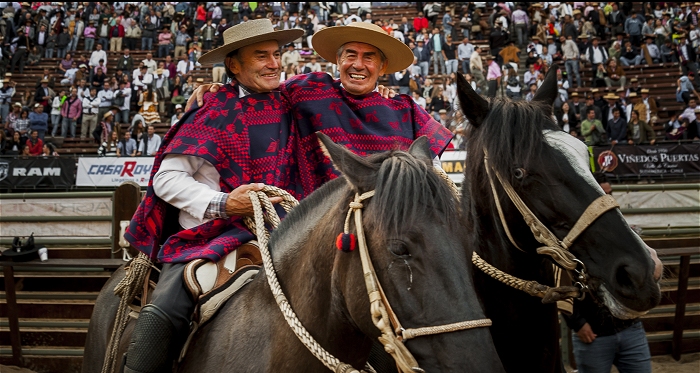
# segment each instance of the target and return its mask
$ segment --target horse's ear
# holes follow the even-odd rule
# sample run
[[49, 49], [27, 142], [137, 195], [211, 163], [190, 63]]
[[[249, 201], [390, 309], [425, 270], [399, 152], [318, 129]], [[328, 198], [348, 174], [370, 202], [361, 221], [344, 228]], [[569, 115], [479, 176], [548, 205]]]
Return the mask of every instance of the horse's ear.
[[548, 71], [542, 84], [536, 92], [533, 101], [539, 101], [548, 105], [552, 106], [558, 94], [557, 83], [557, 72], [559, 68], [557, 64], [553, 64]]
[[413, 142], [408, 151], [413, 156], [428, 163], [428, 164], [432, 164], [432, 155], [430, 149], [428, 138], [425, 136], [421, 136]]
[[461, 73], [457, 73], [457, 89], [459, 104], [464, 115], [473, 127], [477, 127], [481, 125], [489, 110], [489, 106], [488, 101], [482, 98], [471, 86], [466, 80]]
[[325, 154], [332, 160], [333, 164], [358, 191], [363, 190], [365, 191], [374, 188], [376, 181], [376, 175], [377, 171], [376, 167], [362, 158], [356, 155], [342, 146], [336, 144], [326, 135], [320, 132], [316, 132], [317, 136]]

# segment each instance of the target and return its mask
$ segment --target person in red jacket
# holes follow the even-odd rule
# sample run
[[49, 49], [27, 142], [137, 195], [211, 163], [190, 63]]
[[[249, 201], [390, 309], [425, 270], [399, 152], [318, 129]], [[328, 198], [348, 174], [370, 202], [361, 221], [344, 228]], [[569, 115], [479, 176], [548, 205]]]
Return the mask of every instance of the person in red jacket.
[[43, 142], [38, 136], [38, 130], [32, 130], [29, 138], [26, 143], [26, 147], [28, 150], [29, 155], [34, 156], [40, 156], [43, 152]]
[[125, 30], [121, 23], [117, 21], [116, 25], [111, 27], [109, 32], [110, 40], [110, 51], [122, 51], [122, 41], [125, 34]]
[[414, 29], [417, 35], [422, 29], [429, 27], [429, 23], [428, 19], [424, 17], [424, 13], [420, 11], [418, 17], [414, 18], [413, 23]]

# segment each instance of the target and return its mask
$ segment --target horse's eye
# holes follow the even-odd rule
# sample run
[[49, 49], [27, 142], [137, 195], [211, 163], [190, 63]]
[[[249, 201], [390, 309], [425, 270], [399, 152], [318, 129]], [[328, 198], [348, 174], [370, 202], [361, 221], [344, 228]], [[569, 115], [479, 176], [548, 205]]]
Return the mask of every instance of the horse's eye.
[[396, 240], [390, 242], [389, 247], [390, 252], [395, 255], [400, 257], [409, 256], [410, 256], [410, 254], [408, 250], [408, 247], [405, 242]]
[[525, 169], [521, 168], [516, 168], [513, 172], [513, 174], [516, 179], [521, 180], [526, 176], [527, 172]]

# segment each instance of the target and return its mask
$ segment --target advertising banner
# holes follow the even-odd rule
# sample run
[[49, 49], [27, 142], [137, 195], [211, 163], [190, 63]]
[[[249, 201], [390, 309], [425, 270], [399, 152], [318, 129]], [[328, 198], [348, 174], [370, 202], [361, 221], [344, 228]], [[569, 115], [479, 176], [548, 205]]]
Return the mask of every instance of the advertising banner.
[[464, 169], [466, 157], [466, 151], [445, 151], [440, 158], [441, 164], [444, 171], [448, 174], [452, 181], [457, 184], [461, 184], [463, 180], [464, 176]]
[[76, 167], [74, 158], [56, 158], [33, 157], [29, 158], [0, 158], [0, 188], [69, 188], [73, 186], [75, 181], [75, 173]]
[[81, 157], [79, 159], [77, 176], [76, 181], [76, 186], [117, 186], [126, 181], [132, 181], [137, 183], [141, 186], [147, 186], [149, 181], [150, 176], [154, 161], [154, 157]]
[[623, 176], [681, 176], [693, 174], [700, 174], [700, 143], [682, 144], [632, 145], [617, 145], [612, 148], [608, 147], [593, 147], [596, 170]]

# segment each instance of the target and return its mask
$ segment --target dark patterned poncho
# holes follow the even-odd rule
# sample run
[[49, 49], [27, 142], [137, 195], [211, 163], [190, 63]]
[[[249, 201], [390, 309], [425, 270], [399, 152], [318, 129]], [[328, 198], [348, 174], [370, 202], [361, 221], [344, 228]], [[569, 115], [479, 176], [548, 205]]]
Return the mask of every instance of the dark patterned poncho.
[[335, 143], [343, 145], [356, 154], [363, 156], [393, 149], [407, 150], [415, 139], [424, 135], [428, 137], [432, 154], [435, 158], [443, 153], [453, 136], [451, 132], [434, 119], [408, 96], [399, 94], [392, 99], [384, 99], [376, 92], [360, 96], [352, 95], [342, 88], [340, 80], [334, 80], [328, 74], [320, 72], [294, 76], [283, 83], [280, 87], [282, 97], [291, 108], [295, 123], [299, 132], [299, 162], [301, 177], [306, 180], [315, 180], [321, 183], [316, 187], [339, 175], [320, 148], [315, 132], [320, 131], [329, 136]]
[[239, 99], [238, 85], [225, 85], [214, 95], [208, 93], [203, 107], [189, 112], [168, 131], [156, 156], [146, 195], [135, 214], [125, 236], [134, 247], [160, 262], [187, 262], [201, 257], [216, 261], [255, 236], [244, 227], [241, 217], [232, 217], [228, 219], [214, 219], [191, 229], [167, 231], [176, 225], [179, 211], [155, 195], [152, 185], [153, 178], [166, 154], [178, 154], [202, 157], [212, 164], [220, 174], [220, 191], [228, 193], [240, 185], [252, 183], [263, 183], [284, 189], [298, 199], [302, 199], [313, 191], [318, 181], [312, 180], [303, 185], [300, 180], [295, 153], [296, 138], [278, 92], [267, 94], [254, 94]]

